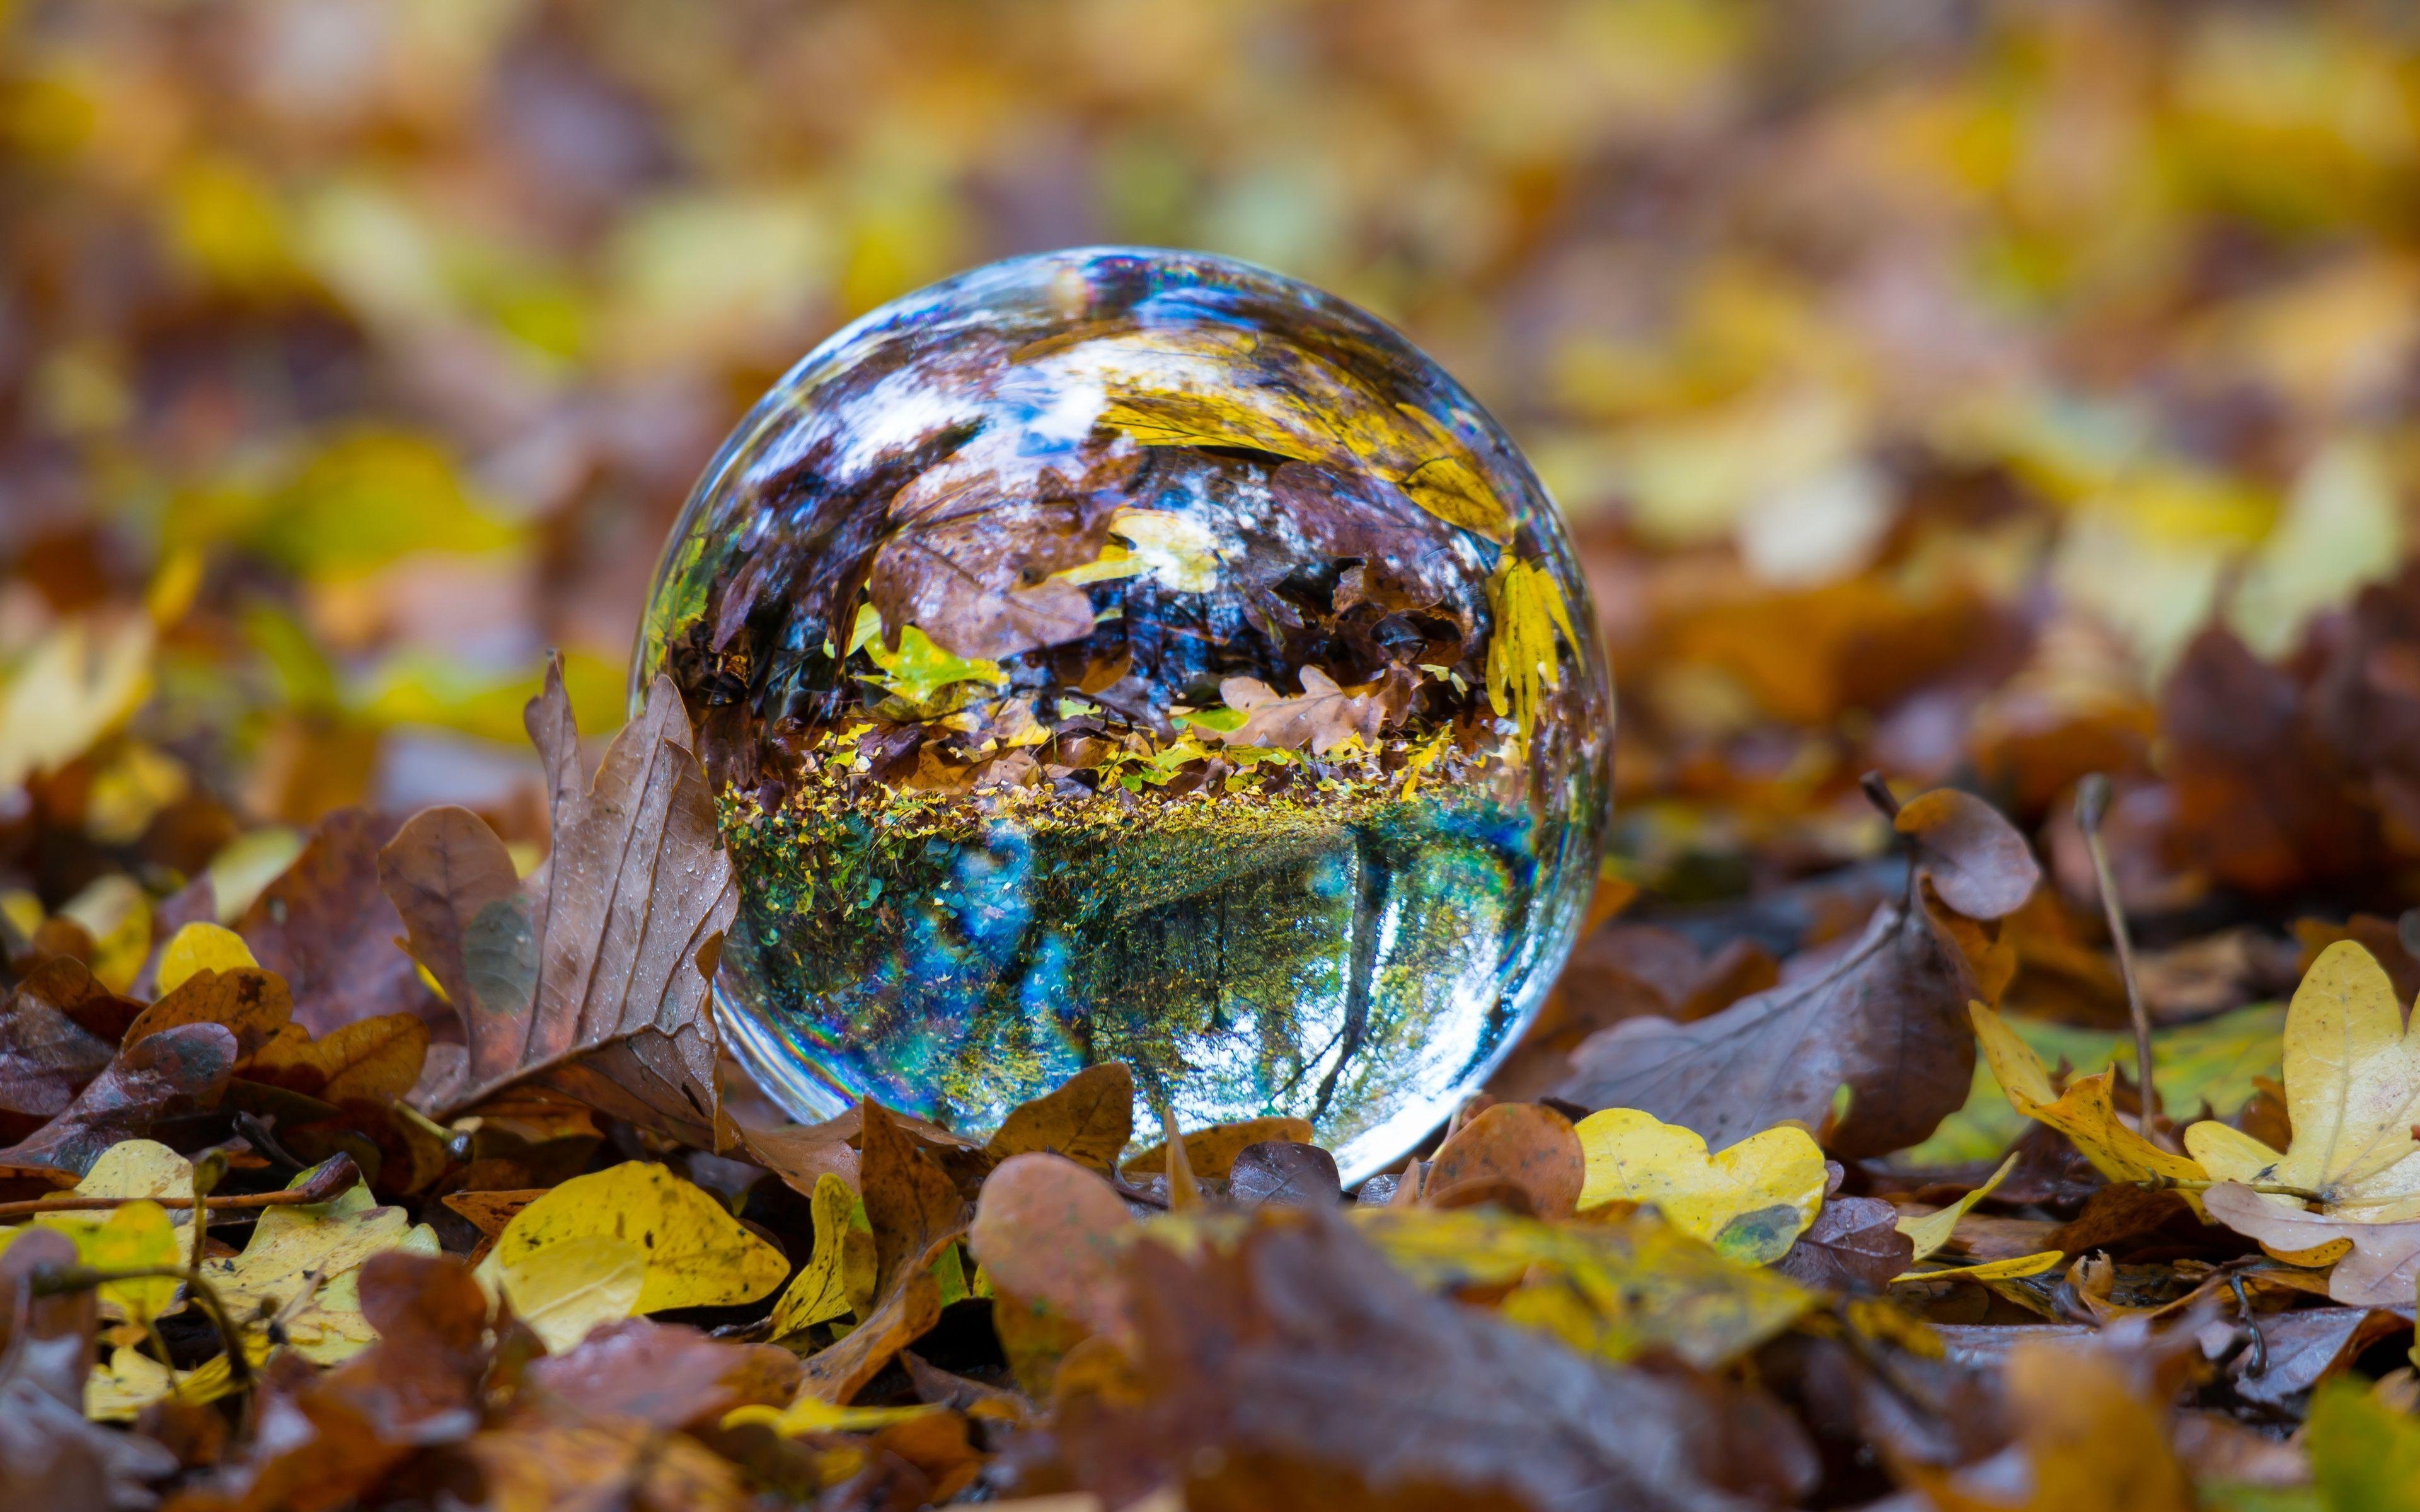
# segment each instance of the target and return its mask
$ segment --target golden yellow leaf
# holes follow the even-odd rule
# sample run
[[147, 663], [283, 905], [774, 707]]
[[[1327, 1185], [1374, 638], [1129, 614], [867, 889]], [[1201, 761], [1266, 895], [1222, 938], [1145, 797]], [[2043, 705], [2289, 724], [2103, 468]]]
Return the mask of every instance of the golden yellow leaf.
[[595, 1327], [634, 1316], [648, 1278], [648, 1254], [638, 1242], [614, 1233], [591, 1230], [523, 1252], [507, 1264], [493, 1253], [480, 1270], [492, 1274], [517, 1317], [535, 1330], [551, 1353], [568, 1350]]
[[[2420, 1146], [2412, 1130], [2420, 1114], [2420, 1032], [2407, 1027], [2390, 978], [2366, 949], [2353, 941], [2339, 941], [2323, 951], [2306, 973], [2290, 1004], [2285, 1027], [2284, 1081], [2293, 1135], [2291, 1150], [2281, 1154], [2251, 1136], [2211, 1120], [2187, 1130], [2186, 1144], [2214, 1180], [2290, 1187], [2310, 1193], [2324, 1215], [2354, 1222], [2389, 1223], [2420, 1217]], [[2273, 1203], [2297, 1205], [2291, 1196], [2272, 1195]]]
[[869, 1432], [947, 1411], [944, 1407], [930, 1404], [892, 1407], [859, 1407], [834, 1406], [809, 1396], [802, 1396], [784, 1409], [756, 1404], [733, 1409], [721, 1421], [725, 1428], [761, 1423], [786, 1436], [815, 1432]]
[[16, 788], [33, 776], [54, 769], [80, 755], [132, 714], [151, 689], [154, 629], [147, 616], [130, 616], [104, 623], [75, 617], [59, 623], [21, 657], [0, 690], [0, 793]]
[[1895, 1282], [1950, 1279], [1963, 1279], [1980, 1282], [2018, 1279], [2042, 1274], [2060, 1266], [2067, 1259], [2063, 1252], [2053, 1250], [1965, 1266], [1926, 1271], [1912, 1270], [1893, 1278]]
[[[103, 1224], [76, 1226], [71, 1231], [84, 1263], [98, 1270], [177, 1269], [185, 1261], [178, 1233], [166, 1210], [152, 1201], [136, 1201], [111, 1211]], [[100, 1286], [99, 1296], [105, 1310], [113, 1305], [131, 1320], [142, 1324], [172, 1308], [181, 1283], [172, 1274], [111, 1281]]]
[[1756, 1265], [1778, 1259], [1814, 1220], [1828, 1182], [1823, 1153], [1807, 1131], [1790, 1125], [1769, 1129], [1711, 1155], [1699, 1134], [1636, 1109], [1615, 1108], [1593, 1113], [1575, 1125], [1588, 1165], [1579, 1208], [1584, 1211], [1619, 1199], [1656, 1205], [1678, 1229], [1707, 1242], [1727, 1257]]
[[503, 1269], [521, 1268], [534, 1252], [574, 1239], [602, 1233], [628, 1239], [645, 1252], [645, 1282], [635, 1308], [640, 1314], [695, 1305], [728, 1305], [755, 1301], [781, 1286], [790, 1270], [780, 1252], [742, 1226], [711, 1196], [654, 1163], [631, 1162], [565, 1181], [518, 1212], [498, 1238], [494, 1256]]
[[1912, 1241], [1914, 1247], [1911, 1261], [1921, 1261], [1939, 1250], [1950, 1238], [1959, 1220], [2000, 1184], [2016, 1164], [2020, 1156], [2012, 1152], [1987, 1181], [1948, 1206], [1925, 1216], [1900, 1219], [1894, 1227]]
[[777, 1302], [772, 1316], [772, 1336], [778, 1340], [853, 1310], [843, 1262], [851, 1214], [858, 1203], [857, 1194], [839, 1176], [827, 1171], [818, 1177], [811, 1199], [814, 1252]]
[[2061, 1131], [2095, 1168], [2113, 1180], [2208, 1180], [2200, 1163], [2157, 1147], [2119, 1116], [2111, 1101], [2116, 1069], [2071, 1080], [2063, 1093], [2055, 1088], [2039, 1057], [1996, 1012], [1979, 1002], [1970, 1002], [1969, 1012], [1984, 1056], [2010, 1103], [2019, 1113]]
[[259, 964], [245, 941], [232, 931], [211, 922], [193, 922], [182, 926], [163, 949], [157, 972], [157, 995], [165, 996], [200, 970], [225, 972], [240, 968], [256, 968]]
[[96, 879], [58, 910], [59, 915], [81, 925], [94, 941], [95, 954], [88, 964], [93, 975], [113, 992], [123, 993], [131, 988], [150, 950], [151, 910], [148, 897], [138, 884], [124, 875], [111, 874]]
[[86, 1381], [84, 1404], [85, 1417], [97, 1422], [132, 1422], [143, 1409], [175, 1393], [191, 1403], [205, 1404], [229, 1395], [235, 1387], [225, 1354], [219, 1355], [190, 1371], [174, 1373], [165, 1365], [132, 1348], [121, 1347], [113, 1350], [105, 1362], [97, 1362]]

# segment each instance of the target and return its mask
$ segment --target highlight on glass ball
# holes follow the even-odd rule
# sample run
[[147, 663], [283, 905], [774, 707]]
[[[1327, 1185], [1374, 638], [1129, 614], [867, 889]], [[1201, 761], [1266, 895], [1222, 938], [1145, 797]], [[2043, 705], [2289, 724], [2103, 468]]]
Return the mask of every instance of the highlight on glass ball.
[[1387, 326], [1342, 301], [1259, 269], [1205, 255], [1098, 248], [1017, 259], [968, 272], [871, 313], [807, 356], [735, 430], [689, 502], [667, 548], [640, 634], [638, 683], [669, 671], [692, 709], [743, 898], [718, 982], [727, 1037], [764, 1087], [800, 1118], [830, 1118], [860, 1095], [970, 1131], [1094, 1062], [1128, 1062], [1149, 1121], [1166, 1110], [1184, 1127], [1280, 1115], [1311, 1120], [1351, 1180], [1376, 1171], [1451, 1114], [1521, 1034], [1569, 950], [1597, 866], [1607, 795], [1611, 697], [1586, 590], [1556, 512], [1511, 441], [1454, 380]]

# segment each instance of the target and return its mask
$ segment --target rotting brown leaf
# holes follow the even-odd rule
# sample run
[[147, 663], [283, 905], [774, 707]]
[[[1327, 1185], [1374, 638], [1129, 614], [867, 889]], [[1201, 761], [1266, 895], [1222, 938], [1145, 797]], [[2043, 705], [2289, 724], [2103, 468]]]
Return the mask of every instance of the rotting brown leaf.
[[1881, 1295], [1892, 1279], [1912, 1267], [1914, 1246], [1909, 1237], [1899, 1229], [1900, 1210], [1892, 1204], [1873, 1197], [1828, 1197], [1813, 1222], [1775, 1267], [1781, 1273], [1809, 1287], [1854, 1295]]
[[786, 1403], [799, 1380], [799, 1363], [788, 1350], [768, 1345], [749, 1345], [714, 1339], [690, 1327], [629, 1319], [596, 1329], [566, 1353], [532, 1362], [523, 1378], [529, 1388], [583, 1416], [633, 1419], [665, 1430], [711, 1425], [735, 1407]]

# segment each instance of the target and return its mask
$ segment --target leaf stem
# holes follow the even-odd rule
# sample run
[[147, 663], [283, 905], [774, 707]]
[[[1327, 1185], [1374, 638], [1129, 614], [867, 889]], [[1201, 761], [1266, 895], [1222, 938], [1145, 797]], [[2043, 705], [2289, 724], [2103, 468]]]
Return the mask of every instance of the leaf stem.
[[2139, 986], [2129, 929], [2101, 830], [2112, 797], [2107, 776], [2093, 772], [2083, 779], [2077, 793], [2076, 816], [2093, 869], [2129, 1006], [2137, 1051], [2136, 1077], [2146, 1124], [2163, 1113], [2156, 1083], [2149, 1015]]
[[[2149, 1188], [2189, 1191], [2206, 1191], [2217, 1186], [2230, 1183], [2225, 1180], [2159, 1177], [2133, 1183]], [[2322, 1194], [2304, 1188], [2273, 1182], [2239, 1181], [2234, 1183], [2258, 1194], [2292, 1196], [2304, 1201], [2318, 1202], [2324, 1199]]]

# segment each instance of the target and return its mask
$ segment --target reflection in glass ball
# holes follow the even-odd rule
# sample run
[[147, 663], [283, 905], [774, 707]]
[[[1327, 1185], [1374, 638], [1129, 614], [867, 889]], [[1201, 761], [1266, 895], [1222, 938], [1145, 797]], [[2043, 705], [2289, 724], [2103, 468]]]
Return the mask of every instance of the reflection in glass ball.
[[822, 345], [757, 404], [708, 469], [670, 539], [641, 631], [639, 678], [669, 671], [695, 716], [744, 899], [719, 979], [728, 1037], [763, 1086], [802, 1118], [829, 1118], [860, 1094], [971, 1131], [1095, 1061], [1129, 1062], [1150, 1123], [1164, 1107], [1186, 1127], [1278, 1114], [1311, 1119], [1351, 1180], [1399, 1155], [1476, 1088], [1531, 1016], [1568, 950], [1595, 871], [1608, 790], [1610, 693], [1585, 588], [1555, 511], [1512, 443], [1451, 378], [1376, 319], [1303, 285], [1207, 255], [1093, 248], [980, 268], [873, 312]]

